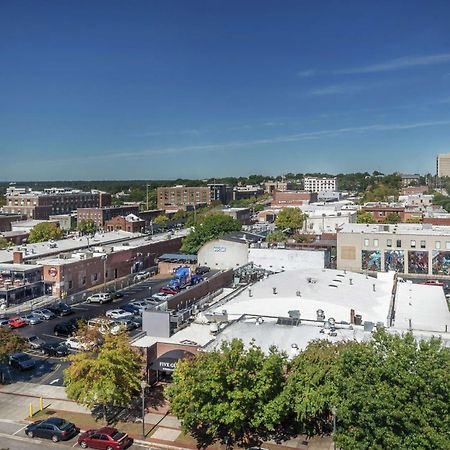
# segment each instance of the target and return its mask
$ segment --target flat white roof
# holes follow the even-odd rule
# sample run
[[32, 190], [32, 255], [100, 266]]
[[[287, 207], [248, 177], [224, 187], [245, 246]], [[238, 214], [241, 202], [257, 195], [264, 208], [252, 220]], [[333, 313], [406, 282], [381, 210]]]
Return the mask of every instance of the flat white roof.
[[409, 329], [411, 324], [412, 328], [418, 330], [442, 332], [446, 332], [446, 327], [450, 333], [450, 314], [444, 292], [442, 287], [417, 284], [411, 282], [397, 283], [395, 318], [394, 327], [400, 329]]
[[[326, 269], [312, 269], [308, 270], [294, 270], [275, 274], [243, 290], [239, 295], [220, 307], [218, 311], [226, 309], [230, 318], [237, 318], [245, 314], [281, 317], [289, 317], [289, 310], [299, 310], [303, 319], [317, 320], [317, 309], [323, 309], [326, 318], [332, 317], [337, 321], [350, 322], [350, 310], [354, 309], [356, 314], [362, 315], [363, 321], [381, 322], [386, 323], [393, 284], [393, 273], [380, 273], [378, 278], [368, 277], [362, 274]], [[277, 294], [272, 293], [275, 287]], [[299, 290], [300, 296], [296, 295]]]
[[412, 235], [420, 234], [425, 236], [429, 235], [440, 236], [450, 236], [450, 226], [438, 226], [427, 224], [409, 224], [403, 223], [395, 225], [379, 224], [364, 224], [351, 223], [347, 224], [344, 224], [338, 234], [343, 233], [353, 233], [376, 234], [391, 234], [395, 231], [396, 235], [414, 234]]

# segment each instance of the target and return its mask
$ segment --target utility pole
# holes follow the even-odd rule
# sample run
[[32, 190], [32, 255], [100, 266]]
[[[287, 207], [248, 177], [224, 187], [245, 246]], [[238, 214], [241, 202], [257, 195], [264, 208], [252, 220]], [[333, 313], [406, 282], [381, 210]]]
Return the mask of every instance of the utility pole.
[[148, 212], [149, 208], [149, 186], [147, 182], [146, 187], [146, 209]]

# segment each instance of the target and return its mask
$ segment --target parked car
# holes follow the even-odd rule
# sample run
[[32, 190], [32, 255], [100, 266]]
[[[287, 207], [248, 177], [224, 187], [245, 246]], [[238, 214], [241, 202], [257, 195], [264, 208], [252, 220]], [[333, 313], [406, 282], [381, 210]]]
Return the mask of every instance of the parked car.
[[110, 302], [112, 301], [112, 297], [110, 293], [97, 293], [88, 297], [86, 300], [87, 303], [99, 303], [101, 304], [105, 303]]
[[41, 323], [42, 321], [42, 319], [34, 314], [33, 313], [29, 313], [31, 314], [27, 314], [20, 317], [27, 322], [27, 324], [31, 325], [35, 325]]
[[33, 313], [36, 317], [37, 316], [43, 320], [50, 320], [56, 318], [56, 315], [49, 309], [45, 308], [43, 309], [39, 309], [32, 311], [32, 315]]
[[129, 331], [127, 329], [127, 325], [121, 321], [117, 320], [112, 320], [114, 321], [110, 321], [108, 325], [109, 331], [111, 334], [116, 335], [125, 331]]
[[442, 281], [438, 280], [437, 280], [429, 279], [431, 280], [427, 280], [423, 283], [421, 284], [435, 286], [444, 287], [444, 283]]
[[209, 272], [210, 270], [211, 269], [207, 266], [198, 266], [195, 271], [195, 274], [199, 275], [203, 275]]
[[30, 370], [34, 368], [36, 364], [35, 360], [33, 360], [29, 355], [20, 352], [10, 355], [9, 360], [9, 364], [10, 366], [20, 370]]
[[65, 342], [65, 344], [68, 348], [76, 350], [89, 351], [93, 349], [96, 345], [94, 342], [86, 343], [81, 341], [78, 337], [74, 336], [68, 338]]
[[68, 305], [65, 303], [60, 302], [55, 304], [54, 304], [48, 308], [51, 311], [56, 315], [59, 316], [64, 316], [72, 314], [74, 312], [72, 308]]
[[204, 279], [201, 275], [197, 274], [191, 277], [191, 283], [190, 281], [191, 286], [198, 284], [204, 281]]
[[111, 296], [113, 300], [116, 299], [122, 298], [125, 295], [122, 292], [113, 290], [108, 291], [108, 292]]
[[28, 346], [32, 349], [40, 349], [46, 342], [42, 339], [37, 336], [31, 336], [27, 338], [27, 340]]
[[97, 430], [89, 430], [81, 434], [78, 439], [78, 443], [83, 449], [90, 448], [105, 450], [123, 450], [133, 445], [134, 440], [125, 433], [119, 431], [115, 428], [111, 427], [104, 427]]
[[67, 356], [69, 353], [67, 346], [62, 342], [48, 342], [41, 347], [41, 352], [46, 355], [51, 356], [60, 357]]
[[154, 299], [160, 301], [164, 301], [168, 299], [174, 295], [171, 294], [161, 293], [157, 293], [153, 295], [152, 294], [152, 299]]
[[10, 328], [19, 328], [23, 327], [27, 325], [27, 323], [23, 318], [19, 317], [13, 317], [9, 319], [8, 324]]
[[121, 318], [114, 321], [120, 324], [122, 324], [126, 331], [131, 331], [135, 329], [139, 326], [133, 319], [129, 318]]
[[133, 314], [134, 315], [139, 315], [140, 312], [138, 307], [130, 303], [130, 304], [121, 305], [121, 309], [127, 312], [129, 312]]
[[139, 312], [139, 314], [142, 314], [144, 310], [149, 309], [151, 305], [146, 301], [142, 300], [140, 301], [134, 301], [130, 304], [137, 308]]
[[0, 328], [6, 328], [10, 327], [9, 322], [9, 320], [7, 319], [0, 319]]
[[140, 271], [142, 272], [138, 272], [134, 277], [134, 281], [137, 282], [142, 281], [148, 278], [149, 277], [149, 273], [148, 272]]
[[52, 418], [37, 421], [29, 425], [25, 429], [25, 434], [31, 438], [37, 437], [46, 439], [50, 439], [54, 442], [62, 441], [70, 439], [79, 433], [80, 429], [70, 422], [65, 421], [64, 419], [52, 417]]
[[105, 312], [106, 317], [110, 318], [111, 319], [115, 319], [128, 318], [133, 316], [133, 313], [126, 311], [122, 309], [112, 309], [114, 310], [109, 310]]
[[174, 295], [178, 293], [179, 291], [178, 289], [168, 286], [164, 286], [160, 288], [159, 292], [165, 294], [169, 294]]

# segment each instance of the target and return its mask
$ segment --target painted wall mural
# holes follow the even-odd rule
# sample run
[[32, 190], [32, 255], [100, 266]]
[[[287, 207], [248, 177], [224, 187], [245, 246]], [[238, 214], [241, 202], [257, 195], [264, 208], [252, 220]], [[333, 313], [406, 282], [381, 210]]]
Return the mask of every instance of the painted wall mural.
[[433, 250], [432, 255], [432, 271], [433, 275], [450, 275], [450, 252], [446, 251], [441, 251]]
[[408, 273], [419, 274], [428, 274], [428, 251], [408, 251]]
[[374, 251], [362, 250], [361, 258], [362, 264], [362, 268], [363, 270], [374, 271], [381, 271], [381, 251], [375, 250], [377, 251]]
[[404, 273], [404, 250], [389, 250], [384, 252], [384, 256], [385, 260], [384, 265], [385, 271], [393, 271], [401, 273]]

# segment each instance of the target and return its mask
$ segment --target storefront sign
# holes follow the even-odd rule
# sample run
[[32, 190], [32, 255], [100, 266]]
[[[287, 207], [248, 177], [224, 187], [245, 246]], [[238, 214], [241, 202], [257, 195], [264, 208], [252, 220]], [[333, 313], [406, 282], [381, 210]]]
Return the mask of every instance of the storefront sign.
[[53, 267], [49, 268], [48, 272], [51, 277], [56, 277], [58, 273], [58, 269], [56, 267]]

